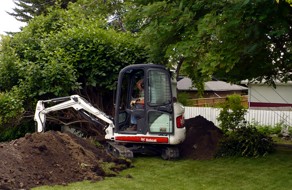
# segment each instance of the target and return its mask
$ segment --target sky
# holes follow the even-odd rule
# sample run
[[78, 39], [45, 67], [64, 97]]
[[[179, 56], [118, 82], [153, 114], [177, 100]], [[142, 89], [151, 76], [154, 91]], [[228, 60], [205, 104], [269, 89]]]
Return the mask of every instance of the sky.
[[16, 7], [16, 6], [13, 1], [14, 0], [0, 0], [0, 34], [5, 35], [6, 33], [4, 32], [16, 32], [20, 31], [20, 27], [23, 26], [25, 26], [25, 23], [20, 22], [15, 19], [14, 17], [9, 15], [6, 11], [10, 12], [14, 12], [13, 11], [12, 9]]

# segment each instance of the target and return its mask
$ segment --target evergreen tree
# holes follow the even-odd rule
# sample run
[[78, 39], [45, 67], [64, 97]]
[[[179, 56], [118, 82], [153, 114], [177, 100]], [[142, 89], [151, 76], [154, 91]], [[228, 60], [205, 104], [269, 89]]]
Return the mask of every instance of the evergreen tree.
[[48, 12], [48, 8], [51, 7], [58, 5], [59, 6], [64, 9], [66, 9], [70, 1], [71, 2], [76, 2], [76, 0], [14, 0], [14, 2], [16, 6], [13, 10], [15, 12], [13, 12], [8, 13], [13, 16], [18, 20], [22, 22], [27, 22], [33, 18], [35, 16], [42, 15], [40, 14], [45, 14], [45, 16]]

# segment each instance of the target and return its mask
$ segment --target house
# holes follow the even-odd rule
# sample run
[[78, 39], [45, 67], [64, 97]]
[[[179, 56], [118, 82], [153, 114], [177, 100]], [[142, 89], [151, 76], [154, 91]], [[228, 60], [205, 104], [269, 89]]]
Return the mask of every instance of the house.
[[[244, 86], [232, 84], [222, 81], [218, 81], [214, 80], [212, 81], [208, 81], [204, 83], [204, 88], [203, 97], [206, 98], [212, 98], [216, 97], [220, 98], [224, 98], [229, 95], [233, 94], [246, 95], [248, 91], [248, 88]], [[199, 98], [198, 91], [198, 90], [193, 84], [190, 78], [186, 77], [183, 77], [182, 79], [178, 81], [177, 86], [178, 92], [185, 92], [189, 94], [191, 98]]]
[[237, 94], [242, 96], [242, 105], [246, 106], [247, 107], [248, 106], [247, 101], [247, 97], [246, 97], [248, 90], [248, 88], [244, 86], [232, 84], [222, 81], [214, 80], [205, 82], [204, 85], [204, 91], [202, 95], [203, 97], [199, 96], [198, 90], [193, 84], [190, 78], [186, 77], [183, 77], [182, 79], [177, 82], [177, 85], [178, 93], [185, 93], [189, 95], [190, 101], [191, 102], [189, 106], [193, 106], [202, 107], [200, 106], [208, 107], [212, 107], [217, 105], [218, 104], [225, 102], [226, 98], [228, 95]]
[[276, 82], [276, 87], [271, 86], [267, 84], [253, 82], [253, 83], [244, 81], [248, 87], [248, 103], [250, 108], [255, 109], [284, 110], [288, 110], [292, 111], [292, 81], [285, 83]]

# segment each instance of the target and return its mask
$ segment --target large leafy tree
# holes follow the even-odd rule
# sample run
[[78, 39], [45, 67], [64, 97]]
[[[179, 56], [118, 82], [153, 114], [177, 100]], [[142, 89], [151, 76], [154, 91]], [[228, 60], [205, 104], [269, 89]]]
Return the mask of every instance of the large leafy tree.
[[275, 80], [285, 82], [292, 79], [291, 74], [292, 69], [291, 58], [291, 38], [292, 32], [291, 28], [292, 22], [291, 18], [292, 14], [292, 7], [282, 0], [278, 4], [265, 0], [258, 1], [239, 1], [223, 8], [221, 13], [213, 11], [201, 20], [200, 24], [198, 25], [200, 32], [198, 36], [200, 38], [199, 43], [204, 45], [199, 48], [200, 59], [204, 64], [202, 68], [204, 72], [216, 75], [229, 81], [236, 82], [245, 79], [256, 79], [273, 84]]
[[202, 89], [202, 84], [206, 76], [202, 77], [205, 73], [201, 72], [202, 68], [200, 66], [201, 64], [199, 59], [198, 50], [203, 45], [198, 43], [198, 26], [202, 18], [213, 10], [221, 10], [223, 6], [227, 6], [229, 4], [223, 1], [215, 2], [210, 0], [198, 1], [175, 0], [173, 1], [132, 1], [127, 3], [131, 9], [125, 17], [127, 29], [135, 32], [138, 31], [139, 37], [139, 43], [144, 44], [149, 52], [149, 57], [150, 61], [158, 63], [176, 67], [177, 76], [179, 76], [181, 68], [184, 68], [188, 75], [196, 82], [196, 86]]
[[246, 79], [252, 79], [256, 78], [261, 79], [271, 83], [276, 80], [284, 81], [291, 80], [291, 63], [290, 59], [291, 53], [291, 6], [287, 3], [283, 1], [278, 2], [266, 0], [259, 0], [255, 1], [249, 0], [207, 1], [209, 0], [195, 1], [178, 0], [168, 1], [155, 1], [140, 0], [136, 1], [127, 1], [130, 8], [126, 16], [127, 28], [132, 31], [139, 31], [139, 42], [144, 44], [149, 51], [149, 58], [155, 62], [166, 64], [176, 65], [178, 72], [181, 67], [183, 72], [191, 77], [198, 87], [201, 87], [202, 82], [214, 76], [233, 82], [237, 82]]

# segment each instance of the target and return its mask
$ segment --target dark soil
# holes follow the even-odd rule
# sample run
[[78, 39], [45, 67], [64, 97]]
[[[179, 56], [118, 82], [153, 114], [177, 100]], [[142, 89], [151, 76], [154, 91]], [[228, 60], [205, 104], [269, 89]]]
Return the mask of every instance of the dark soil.
[[223, 135], [222, 131], [217, 127], [215, 126], [213, 122], [209, 121], [203, 117], [201, 116], [196, 116], [196, 117], [185, 120], [185, 125], [187, 130], [186, 137], [185, 141], [180, 145], [180, 153], [183, 158], [195, 159], [202, 160], [206, 160], [214, 158], [218, 150], [219, 146], [219, 142]]
[[[116, 158], [107, 153], [103, 146], [97, 147], [86, 140], [69, 133], [64, 133], [53, 131], [49, 131], [45, 133], [38, 133], [28, 134], [24, 137], [10, 142], [0, 143], [0, 189], [14, 190], [15, 189], [29, 189], [33, 187], [45, 185], [65, 185], [72, 182], [87, 180], [97, 181], [102, 179], [106, 176], [115, 176], [118, 172], [131, 166], [131, 161]], [[218, 148], [218, 143], [222, 136], [222, 131], [212, 123], [201, 116], [197, 116], [186, 120], [187, 133], [186, 140], [180, 145], [180, 150], [182, 158], [197, 159], [212, 159], [216, 153]]]
[[130, 167], [130, 162], [122, 159], [115, 158], [108, 154], [103, 147], [98, 148], [88, 141], [71, 134], [51, 131], [44, 133], [38, 133], [28, 134], [24, 137], [7, 143], [0, 143], [0, 189], [29, 189], [36, 186], [61, 184], [66, 185], [67, 183], [85, 180], [89, 180], [96, 181], [101, 180], [106, 176], [114, 176], [121, 170]]

